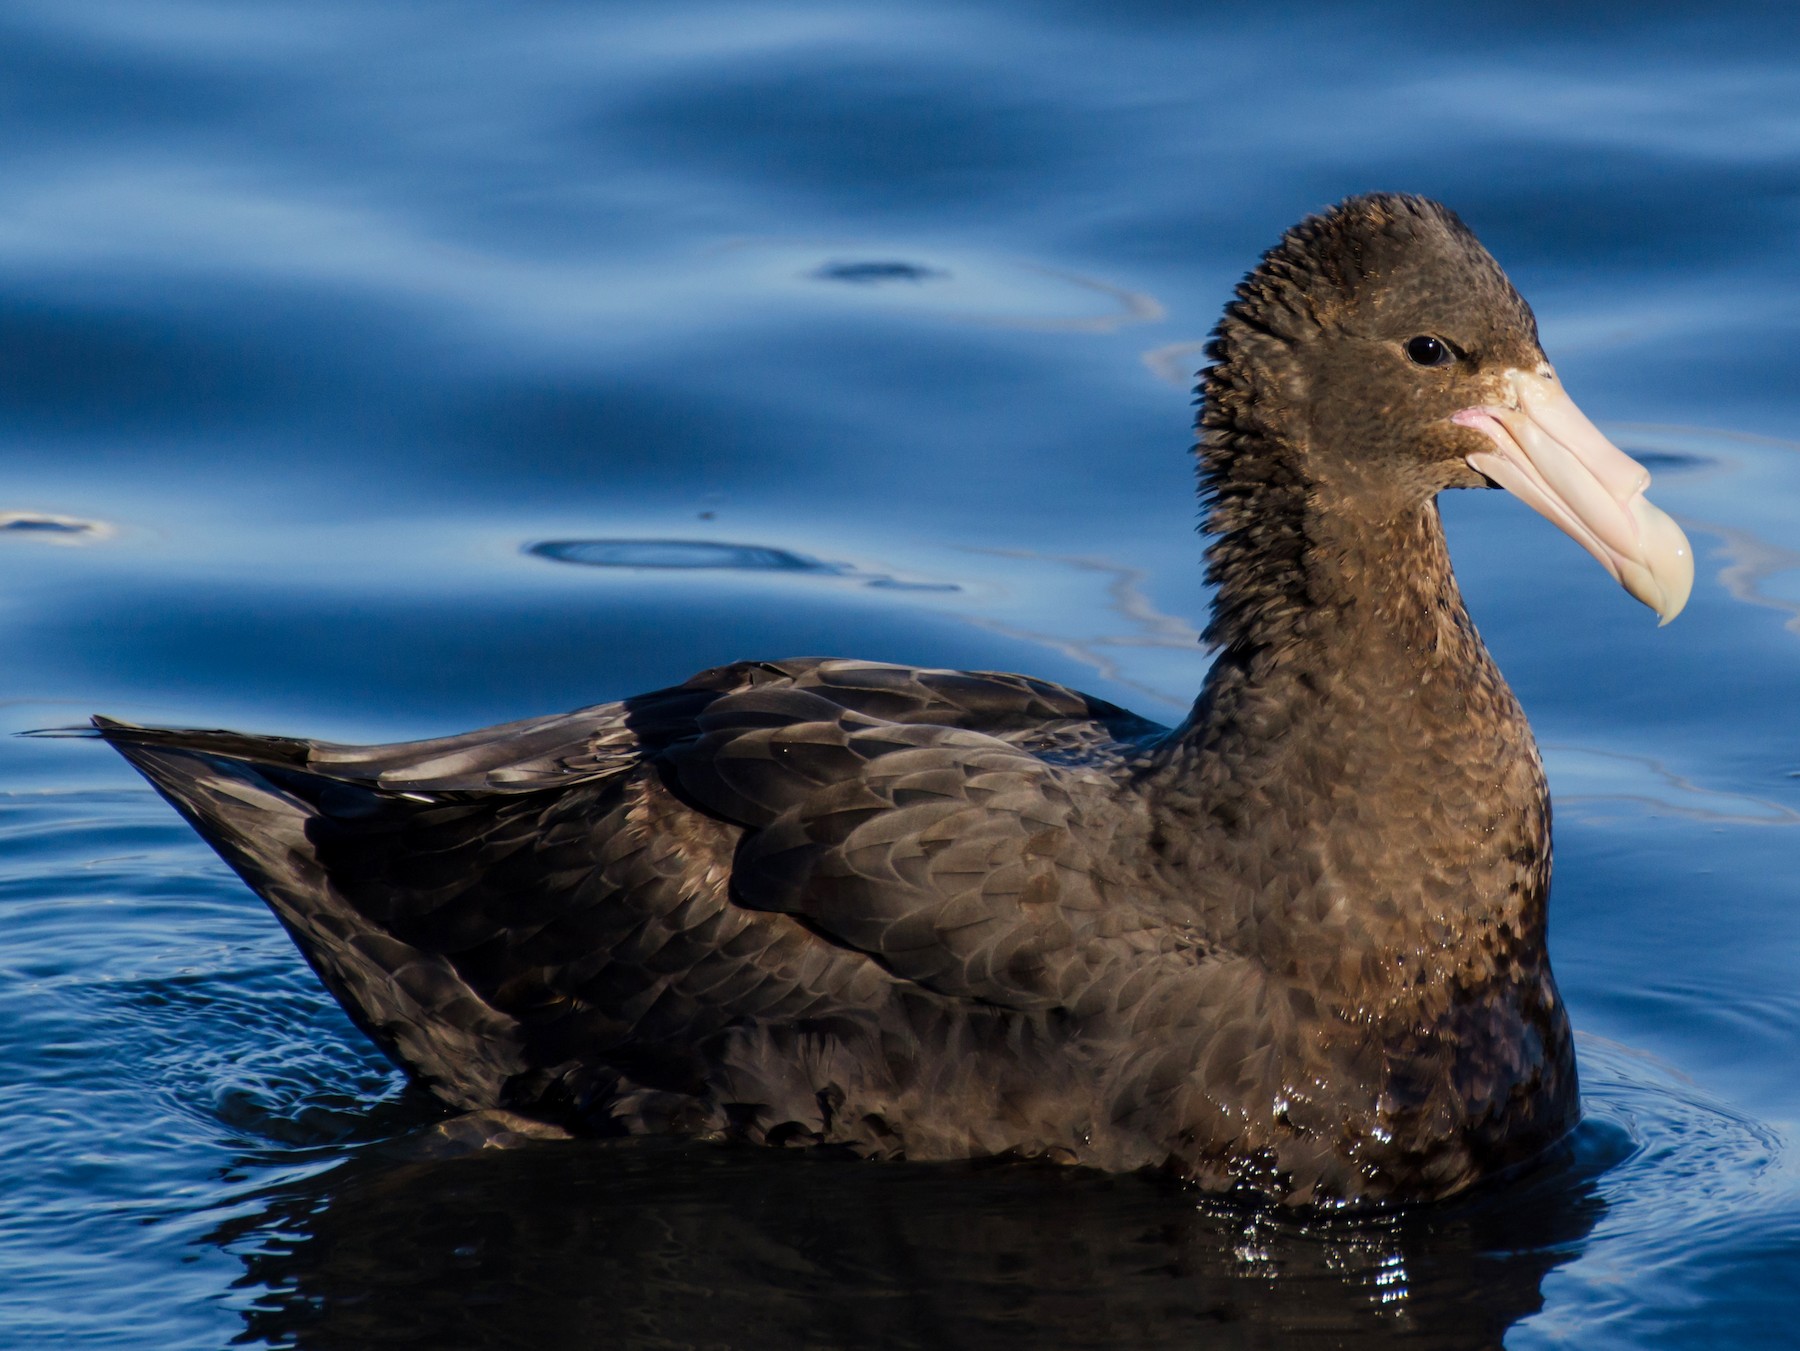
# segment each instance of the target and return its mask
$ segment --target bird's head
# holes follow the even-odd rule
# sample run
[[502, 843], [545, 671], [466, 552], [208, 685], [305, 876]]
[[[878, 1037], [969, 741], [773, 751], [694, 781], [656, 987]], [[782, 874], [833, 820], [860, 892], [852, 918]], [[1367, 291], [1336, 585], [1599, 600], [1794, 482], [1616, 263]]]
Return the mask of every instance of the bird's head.
[[[1243, 474], [1292, 474], [1321, 511], [1374, 521], [1417, 506], [1445, 488], [1496, 486], [1508, 489], [1583, 545], [1631, 594], [1669, 621], [1682, 609], [1693, 584], [1693, 551], [1678, 524], [1644, 498], [1650, 474], [1600, 433], [1568, 396], [1540, 347], [1534, 315], [1493, 259], [1455, 214], [1436, 202], [1412, 196], [1381, 194], [1352, 198], [1292, 228], [1240, 286], [1214, 337], [1203, 385], [1201, 454], [1216, 513], [1230, 521], [1230, 498]], [[1233, 467], [1234, 446], [1246, 437], [1283, 444], [1297, 464]]]

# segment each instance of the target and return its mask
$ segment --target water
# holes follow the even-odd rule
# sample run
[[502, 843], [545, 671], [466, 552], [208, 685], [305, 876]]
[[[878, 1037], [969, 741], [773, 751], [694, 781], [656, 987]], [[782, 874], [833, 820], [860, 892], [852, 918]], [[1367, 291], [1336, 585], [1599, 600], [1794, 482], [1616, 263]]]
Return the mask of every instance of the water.
[[1561, 1159], [1456, 1204], [1358, 1219], [1274, 1217], [1201, 1206], [1137, 1182], [1028, 1170], [879, 1167], [668, 1145], [549, 1144], [459, 1160], [420, 1153], [436, 1117], [346, 1023], [263, 908], [115, 756], [78, 741], [0, 741], [0, 1342], [16, 1347], [429, 1346], [1486, 1346], [1786, 1346], [1800, 1288], [1800, 1180], [1795, 1165], [1800, 754], [1793, 698], [1800, 634], [1800, 391], [1792, 375], [1800, 206], [1800, 22], [1784, 7], [1082, 4], [443, 4], [22, 1], [0, 14], [0, 646], [6, 731], [112, 715], [369, 740], [435, 734], [646, 690], [736, 657], [821, 653], [1036, 672], [1169, 719], [1204, 674], [1186, 428], [1196, 348], [1243, 268], [1300, 212], [1371, 187], [1430, 192], [1461, 209], [1537, 306], [1547, 347], [1580, 402], [1647, 463], [1701, 555], [1693, 604], [1663, 632], [1554, 529], [1500, 494], [1455, 494], [1444, 506], [1469, 605], [1539, 730], [1557, 802], [1554, 958], [1578, 1029], [1588, 1121]]

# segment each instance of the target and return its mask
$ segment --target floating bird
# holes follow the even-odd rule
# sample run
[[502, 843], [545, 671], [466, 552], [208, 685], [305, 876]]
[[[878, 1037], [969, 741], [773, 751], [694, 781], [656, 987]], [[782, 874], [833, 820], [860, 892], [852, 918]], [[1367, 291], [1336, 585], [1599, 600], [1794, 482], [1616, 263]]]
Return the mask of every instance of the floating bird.
[[372, 747], [94, 722], [268, 904], [351, 1019], [406, 1072], [452, 1107], [591, 1134], [662, 1133], [932, 1160], [1017, 1154], [1118, 1171], [1147, 1169], [1296, 1204], [1440, 1198], [1544, 1150], [1576, 1124], [1578, 1074], [1546, 946], [1551, 808], [1529, 724], [1473, 626], [1454, 581], [1435, 499], [1446, 488], [1506, 487], [1567, 532], [1666, 623], [1692, 586], [1692, 551], [1677, 525], [1642, 496], [1650, 477], [1581, 415], [1543, 356], [1530, 307], [1450, 210], [1420, 197], [1370, 194], [1294, 226], [1238, 288], [1208, 348], [1196, 450], [1215, 597], [1207, 637], [1218, 653], [1190, 716], [1172, 731], [1099, 699], [1029, 676], [823, 659], [737, 662], [652, 694], [437, 740]]

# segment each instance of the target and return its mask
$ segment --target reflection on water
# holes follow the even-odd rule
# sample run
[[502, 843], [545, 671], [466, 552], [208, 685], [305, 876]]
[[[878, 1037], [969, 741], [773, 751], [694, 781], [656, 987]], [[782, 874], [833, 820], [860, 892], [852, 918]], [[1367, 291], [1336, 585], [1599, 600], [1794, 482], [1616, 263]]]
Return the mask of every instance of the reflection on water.
[[1027, 1167], [879, 1166], [704, 1146], [651, 1143], [538, 1145], [444, 1161], [400, 1163], [372, 1155], [267, 1197], [262, 1214], [226, 1225], [214, 1238], [241, 1255], [255, 1296], [244, 1316], [248, 1336], [292, 1346], [631, 1346], [1029, 1348], [1189, 1347], [1199, 1345], [1492, 1348], [1512, 1323], [1540, 1309], [1544, 1274], [1573, 1257], [1605, 1211], [1595, 1176], [1626, 1147], [1616, 1130], [1594, 1129], [1526, 1182], [1459, 1205], [1371, 1216], [1301, 1218], [1194, 1204], [1193, 1198], [1141, 1180]]
[[1168, 317], [1165, 305], [1152, 295], [1108, 279], [1032, 261], [976, 254], [938, 255], [930, 262], [899, 259], [845, 258], [843, 249], [823, 240], [739, 238], [711, 252], [745, 264], [737, 283], [752, 279], [779, 295], [796, 280], [848, 284], [864, 302], [922, 315], [1030, 332], [1107, 334], [1130, 326], [1156, 323]]
[[[1490, 1348], [1543, 1307], [1545, 1277], [1568, 1267], [1556, 1332], [1575, 1343], [1602, 1325], [1645, 1326], [1616, 1270], [1666, 1268], [1678, 1244], [1703, 1247], [1768, 1206], [1781, 1148], [1774, 1134], [1712, 1103], [1637, 1052], [1581, 1037], [1587, 1120], [1566, 1143], [1524, 1171], [1449, 1204], [1365, 1213], [1300, 1213], [1236, 1206], [1142, 1179], [1031, 1165], [878, 1165], [806, 1154], [660, 1141], [530, 1143], [443, 1159], [401, 1140], [365, 1148], [339, 1168], [266, 1189], [207, 1237], [242, 1260], [246, 1338], [325, 1349], [404, 1344], [468, 1347], [632, 1346], [1030, 1348], [1245, 1346]], [[1595, 1264], [1583, 1256], [1601, 1235], [1611, 1256]]]
[[816, 268], [811, 275], [820, 280], [866, 285], [902, 282], [915, 284], [949, 277], [946, 271], [919, 264], [900, 261], [845, 261], [828, 263]]
[[907, 580], [774, 547], [701, 540], [648, 539], [579, 539], [545, 541], [527, 545], [524, 553], [547, 560], [593, 567], [635, 569], [760, 571], [809, 574], [851, 579], [879, 589], [952, 593], [962, 589], [954, 583]]
[[0, 532], [10, 536], [34, 538], [61, 544], [83, 543], [106, 538], [116, 533], [115, 528], [103, 522], [47, 513], [19, 511], [0, 512]]
[[548, 540], [527, 546], [526, 553], [554, 561], [601, 567], [642, 568], [767, 570], [823, 573], [841, 576], [846, 569], [795, 552], [770, 547], [693, 540], [632, 539]]
[[1148, 572], [1102, 558], [1057, 556], [1030, 550], [976, 550], [993, 558], [1025, 560], [1104, 579], [1104, 616], [1122, 622], [1125, 632], [1071, 635], [1066, 615], [1058, 614], [1056, 628], [1037, 628], [994, 615], [976, 616], [971, 622], [994, 633], [1038, 644], [1090, 669], [1101, 678], [1174, 708], [1184, 707], [1193, 696], [1176, 686], [1149, 684], [1122, 654], [1111, 649], [1126, 649], [1141, 657], [1143, 649], [1167, 649], [1184, 654], [1194, 654], [1201, 642], [1201, 634], [1184, 619], [1161, 612], [1147, 594]]
[[1563, 809], [1574, 807], [1592, 819], [1599, 803], [1630, 803], [1655, 815], [1677, 815], [1698, 821], [1741, 825], [1800, 826], [1800, 810], [1769, 799], [1705, 788], [1652, 758], [1578, 747], [1543, 745], [1546, 767], [1560, 785], [1556, 803]]
[[1726, 563], [1718, 572], [1719, 583], [1736, 599], [1748, 604], [1776, 610], [1787, 615], [1784, 625], [1791, 632], [1800, 633], [1800, 595], [1782, 596], [1771, 592], [1767, 584], [1776, 577], [1785, 577], [1791, 590], [1800, 578], [1800, 551], [1776, 545], [1748, 531], [1711, 522], [1695, 520], [1692, 524], [1693, 531], [1716, 538]]
[[[1724, 564], [1716, 570], [1717, 583], [1733, 598], [1747, 605], [1776, 610], [1788, 616], [1783, 627], [1800, 634], [1800, 550], [1780, 541], [1792, 538], [1791, 519], [1784, 510], [1786, 482], [1800, 465], [1800, 441], [1697, 427], [1621, 424], [1624, 447], [1655, 474], [1699, 474], [1708, 487], [1706, 516], [1684, 512], [1681, 522], [1692, 534], [1709, 537], [1717, 543], [1710, 557]], [[1712, 510], [1723, 506], [1734, 520], [1720, 520]]]
[[1192, 390], [1196, 385], [1195, 372], [1206, 364], [1205, 351], [1207, 344], [1206, 339], [1188, 339], [1160, 345], [1140, 353], [1140, 360], [1153, 375], [1176, 388]]

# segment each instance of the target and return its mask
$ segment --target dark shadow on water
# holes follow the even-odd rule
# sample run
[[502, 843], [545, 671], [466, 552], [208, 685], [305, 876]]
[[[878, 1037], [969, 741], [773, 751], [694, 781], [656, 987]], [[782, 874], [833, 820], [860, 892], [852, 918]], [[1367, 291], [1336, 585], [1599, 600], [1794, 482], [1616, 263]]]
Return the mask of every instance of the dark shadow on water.
[[403, 1161], [376, 1147], [334, 1171], [267, 1195], [264, 1210], [213, 1235], [244, 1262], [245, 1341], [304, 1348], [433, 1347], [981, 1348], [1258, 1347], [1498, 1347], [1508, 1327], [1541, 1308], [1544, 1276], [1578, 1254], [1605, 1209], [1596, 1179], [1632, 1149], [1620, 1129], [1586, 1125], [1555, 1159], [1462, 1203], [1359, 1216], [1281, 1215], [1211, 1203], [1142, 1179], [1033, 1167], [886, 1165], [672, 1142], [552, 1143], [436, 1161]]
[[944, 278], [949, 274], [944, 271], [919, 264], [896, 260], [892, 261], [841, 261], [824, 264], [809, 275], [818, 280], [864, 285], [871, 285], [901, 282], [916, 284]]
[[557, 562], [599, 567], [815, 572], [840, 575], [847, 571], [842, 565], [827, 563], [806, 555], [768, 546], [735, 544], [706, 540], [639, 539], [573, 539], [537, 542], [524, 547], [527, 554]]
[[874, 588], [911, 591], [952, 592], [961, 590], [958, 584], [907, 580], [861, 570], [851, 564], [828, 561], [777, 547], [703, 540], [615, 539], [565, 539], [536, 542], [523, 546], [525, 554], [554, 562], [593, 567], [686, 572], [718, 570], [802, 574], [849, 579]]

